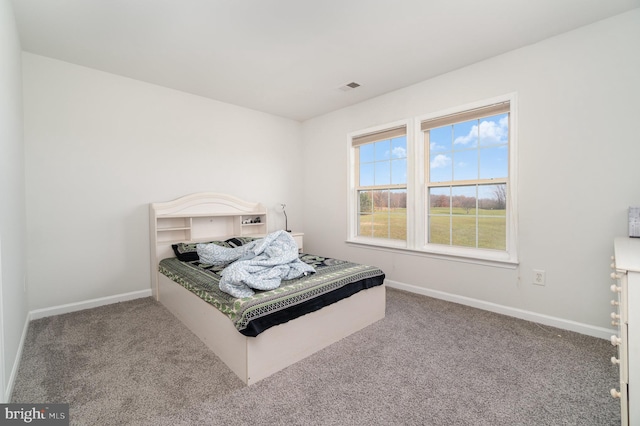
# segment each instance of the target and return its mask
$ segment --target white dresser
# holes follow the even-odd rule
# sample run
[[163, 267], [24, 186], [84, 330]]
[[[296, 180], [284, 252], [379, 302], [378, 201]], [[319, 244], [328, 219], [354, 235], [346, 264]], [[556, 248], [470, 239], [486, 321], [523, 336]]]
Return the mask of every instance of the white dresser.
[[612, 323], [618, 326], [618, 334], [611, 337], [611, 343], [618, 347], [617, 356], [612, 358], [611, 362], [619, 366], [620, 372], [620, 382], [619, 389], [611, 389], [611, 396], [620, 399], [621, 409], [622, 425], [640, 425], [640, 238], [619, 237], [614, 240], [614, 257], [611, 266], [614, 270], [610, 276], [616, 281], [610, 288], [618, 296], [611, 302], [615, 310], [611, 313]]

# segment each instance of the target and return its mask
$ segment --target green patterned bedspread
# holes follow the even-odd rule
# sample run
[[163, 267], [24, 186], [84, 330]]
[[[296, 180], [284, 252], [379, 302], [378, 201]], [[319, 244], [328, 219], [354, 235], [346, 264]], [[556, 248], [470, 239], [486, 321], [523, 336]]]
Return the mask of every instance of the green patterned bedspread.
[[[324, 305], [329, 304], [367, 288], [382, 284], [385, 276], [379, 268], [335, 259], [306, 254], [301, 254], [300, 259], [314, 267], [317, 273], [299, 278], [282, 282], [280, 287], [267, 291], [257, 291], [254, 296], [238, 299], [220, 290], [218, 286], [222, 267], [213, 267], [195, 262], [183, 262], [175, 258], [168, 258], [161, 261], [158, 270], [173, 281], [181, 285], [215, 307], [228, 317], [242, 334], [254, 336], [265, 329], [319, 308], [318, 304], [321, 300]], [[283, 317], [283, 311], [291, 312], [291, 318]]]

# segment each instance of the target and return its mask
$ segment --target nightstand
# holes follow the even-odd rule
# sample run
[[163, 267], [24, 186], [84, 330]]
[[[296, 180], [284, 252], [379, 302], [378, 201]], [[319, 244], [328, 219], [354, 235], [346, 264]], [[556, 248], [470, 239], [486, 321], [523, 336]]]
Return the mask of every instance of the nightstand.
[[291, 232], [291, 234], [295, 241], [298, 246], [299, 252], [302, 252], [303, 250], [303, 241], [304, 233], [298, 232]]

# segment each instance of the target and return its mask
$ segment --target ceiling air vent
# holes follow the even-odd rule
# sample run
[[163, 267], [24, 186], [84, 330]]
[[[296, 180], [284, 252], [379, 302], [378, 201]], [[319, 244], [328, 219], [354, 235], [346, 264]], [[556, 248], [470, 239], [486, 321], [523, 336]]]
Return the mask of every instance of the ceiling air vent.
[[338, 88], [341, 90], [344, 91], [354, 90], [353, 89], [360, 87], [360, 84], [359, 84], [355, 82], [352, 82], [345, 84]]

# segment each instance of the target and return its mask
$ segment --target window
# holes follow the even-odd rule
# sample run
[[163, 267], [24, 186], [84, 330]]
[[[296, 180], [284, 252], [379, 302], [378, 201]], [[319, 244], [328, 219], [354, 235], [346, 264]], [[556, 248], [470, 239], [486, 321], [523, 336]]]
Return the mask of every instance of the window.
[[407, 240], [407, 140], [406, 127], [402, 126], [377, 132], [354, 137], [352, 143], [356, 163], [355, 172], [355, 187], [357, 207], [357, 237], [391, 240]]
[[421, 252], [434, 255], [511, 264], [517, 263], [515, 225], [516, 212], [515, 141], [514, 117], [515, 93], [490, 100], [354, 133], [349, 136], [350, 165], [349, 218], [349, 242]]
[[434, 244], [506, 251], [507, 245], [507, 186], [509, 182], [509, 101], [497, 104], [423, 121], [421, 125], [426, 155], [425, 176], [427, 222], [427, 244]]

